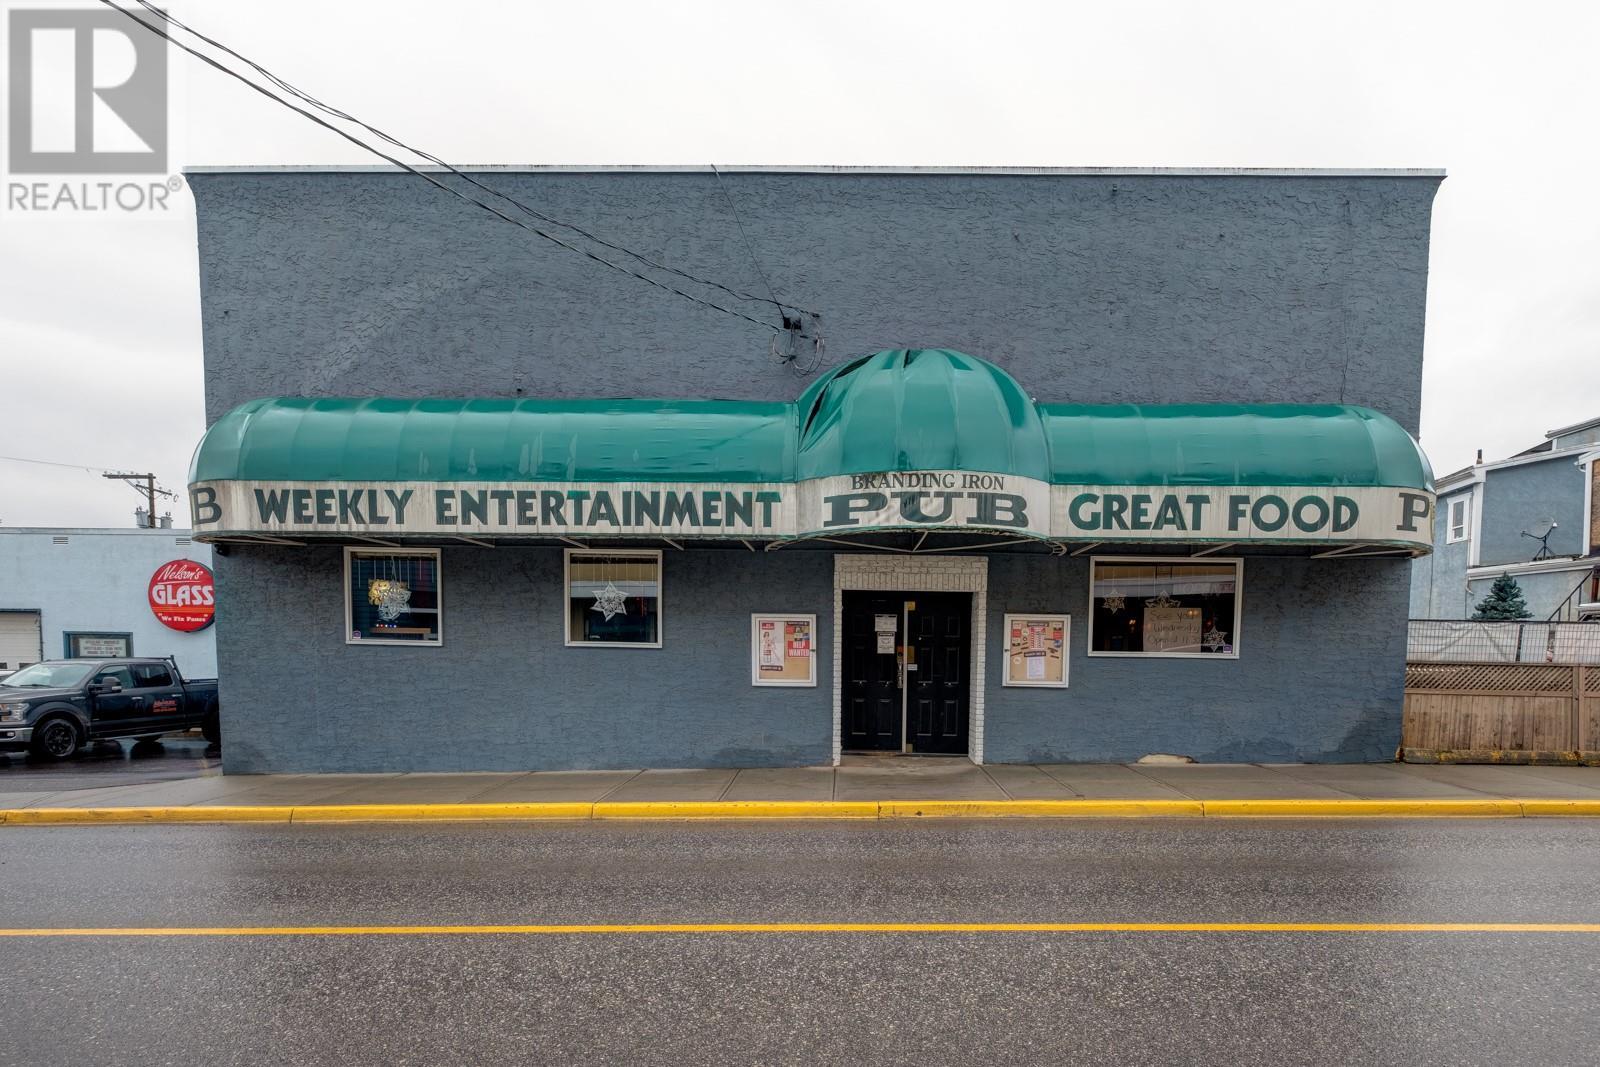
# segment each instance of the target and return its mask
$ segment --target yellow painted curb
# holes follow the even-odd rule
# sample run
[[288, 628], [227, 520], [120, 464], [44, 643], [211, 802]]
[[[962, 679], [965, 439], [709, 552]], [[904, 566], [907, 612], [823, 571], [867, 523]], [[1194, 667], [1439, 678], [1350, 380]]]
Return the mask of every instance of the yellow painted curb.
[[319, 805], [297, 806], [292, 809], [291, 822], [422, 821], [586, 820], [591, 818], [592, 804], [587, 802], [461, 803], [438, 803]]
[[1201, 802], [1187, 799], [1137, 800], [1062, 799], [1058, 800], [981, 800], [883, 801], [879, 803], [880, 818], [915, 818], [919, 817], [948, 818], [1065, 817], [1094, 818], [1149, 817], [1199, 817], [1204, 814]]
[[1516, 802], [1521, 806], [1523, 815], [1531, 817], [1563, 816], [1568, 817], [1585, 817], [1600, 816], [1600, 799], [1570, 799], [1523, 798]]
[[207, 806], [201, 807], [48, 808], [8, 809], [0, 812], [0, 821], [8, 825], [73, 825], [146, 823], [289, 822], [292, 808], [285, 806]]
[[879, 803], [874, 801], [752, 801], [597, 802], [593, 806], [593, 819], [879, 819]]
[[1204, 801], [1204, 814], [1209, 817], [1518, 817], [1523, 814], [1522, 804], [1517, 800], [1485, 797], [1466, 799], [1221, 799]]
[[592, 820], [751, 820], [969, 818], [1220, 818], [1325, 818], [1600, 817], [1600, 799], [1484, 798], [1462, 799], [1215, 799], [1112, 800], [1108, 799], [996, 800], [545, 802], [474, 804], [425, 803], [387, 804], [0, 809], [0, 821], [8, 825], [59, 825], [243, 823], [290, 823]]

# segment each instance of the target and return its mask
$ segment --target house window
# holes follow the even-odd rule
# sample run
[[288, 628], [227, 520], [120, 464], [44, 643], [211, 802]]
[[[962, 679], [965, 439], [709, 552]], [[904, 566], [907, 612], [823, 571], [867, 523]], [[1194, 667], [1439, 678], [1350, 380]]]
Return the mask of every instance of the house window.
[[370, 550], [345, 549], [346, 622], [347, 644], [374, 644], [438, 645], [442, 644], [440, 550]]
[[1451, 500], [1448, 506], [1448, 522], [1447, 543], [1452, 543], [1468, 540], [1469, 503], [1469, 497], [1462, 496]]
[[1089, 652], [1091, 656], [1132, 656], [1237, 658], [1239, 654], [1239, 626], [1241, 619], [1242, 560], [1198, 560], [1124, 557], [1092, 559]]
[[661, 647], [661, 597], [662, 553], [655, 550], [582, 551], [566, 551], [566, 644], [576, 646]]

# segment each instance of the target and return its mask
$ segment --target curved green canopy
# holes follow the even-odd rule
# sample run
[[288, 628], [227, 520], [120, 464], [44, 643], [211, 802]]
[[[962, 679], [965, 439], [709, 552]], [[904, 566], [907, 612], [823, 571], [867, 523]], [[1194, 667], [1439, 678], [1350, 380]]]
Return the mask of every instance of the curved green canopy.
[[793, 404], [704, 400], [330, 399], [277, 398], [252, 401], [224, 415], [206, 434], [194, 457], [190, 482], [222, 480], [275, 481], [664, 481], [781, 482], [795, 479]]
[[1432, 489], [1432, 469], [1414, 439], [1392, 419], [1367, 408], [1336, 405], [1091, 405], [1049, 404], [1040, 406], [1051, 459], [1050, 481], [1057, 484], [1244, 486], [1386, 486]]
[[977, 358], [947, 350], [896, 350], [883, 352], [848, 363], [812, 384], [799, 400], [799, 466], [801, 478], [888, 471], [957, 470], [1010, 474], [1048, 481], [1049, 459], [1039, 410], [1018, 383], [999, 367]]
[[1432, 490], [1432, 471], [1415, 441], [1391, 419], [1365, 408], [1330, 405], [1037, 405], [1005, 370], [975, 357], [945, 350], [892, 350], [855, 360], [818, 379], [795, 403], [716, 400], [348, 399], [277, 398], [252, 401], [226, 414], [206, 434], [195, 453], [190, 482], [254, 481], [668, 482], [777, 483], [862, 473], [953, 470], [1004, 474], [1064, 485], [1384, 486]]

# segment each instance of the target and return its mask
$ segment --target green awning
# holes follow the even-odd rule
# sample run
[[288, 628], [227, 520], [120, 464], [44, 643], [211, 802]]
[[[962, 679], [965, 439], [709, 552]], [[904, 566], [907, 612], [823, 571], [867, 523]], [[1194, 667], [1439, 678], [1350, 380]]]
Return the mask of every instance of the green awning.
[[398, 481], [671, 481], [774, 482], [795, 480], [794, 404], [711, 400], [323, 399], [281, 398], [252, 401], [226, 414], [208, 431], [194, 457], [190, 480], [383, 482]]
[[911, 529], [1005, 533], [1036, 540], [1356, 543], [1425, 551], [1431, 545], [1432, 473], [1416, 442], [1392, 420], [1366, 408], [1330, 405], [1039, 405], [1003, 370], [978, 358], [946, 350], [893, 350], [854, 360], [825, 374], [792, 403], [723, 400], [577, 399], [263, 399], [241, 406], [220, 419], [201, 440], [191, 471], [192, 511], [199, 536], [310, 534], [372, 536], [673, 536], [778, 539]]
[[207, 432], [194, 457], [190, 481], [647, 481], [780, 482], [886, 471], [954, 470], [1016, 475], [1056, 484], [1386, 486], [1432, 490], [1432, 471], [1416, 442], [1393, 420], [1367, 408], [1333, 405], [1036, 405], [1010, 375], [981, 359], [941, 349], [880, 352], [832, 371], [810, 386], [797, 403], [716, 400], [352, 399], [277, 398], [252, 401], [226, 414]]
[[1388, 486], [1432, 490], [1432, 470], [1412, 437], [1391, 419], [1367, 408], [1333, 405], [1089, 405], [1049, 404], [1040, 406], [1051, 459], [1050, 480], [1056, 484], [1243, 486]]
[[812, 384], [799, 399], [799, 467], [801, 479], [870, 472], [945, 470], [980, 471], [1048, 480], [1050, 464], [1039, 409], [1012, 376], [987, 361], [949, 350], [897, 350], [881, 352], [849, 363]]

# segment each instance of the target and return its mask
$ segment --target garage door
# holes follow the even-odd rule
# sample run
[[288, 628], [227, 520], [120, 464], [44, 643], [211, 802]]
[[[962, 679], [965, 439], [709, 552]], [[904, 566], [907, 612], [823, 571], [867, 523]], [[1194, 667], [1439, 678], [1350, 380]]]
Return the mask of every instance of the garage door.
[[40, 661], [43, 657], [40, 614], [33, 611], [0, 611], [0, 670], [11, 670]]

